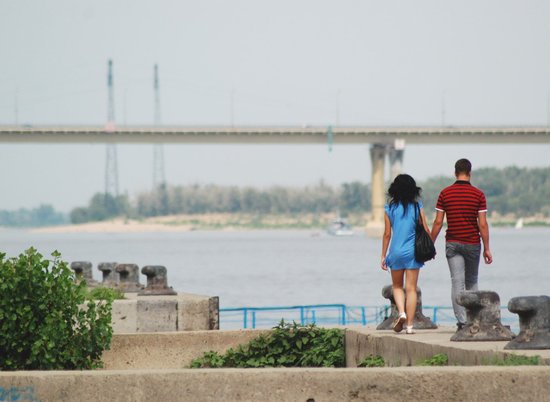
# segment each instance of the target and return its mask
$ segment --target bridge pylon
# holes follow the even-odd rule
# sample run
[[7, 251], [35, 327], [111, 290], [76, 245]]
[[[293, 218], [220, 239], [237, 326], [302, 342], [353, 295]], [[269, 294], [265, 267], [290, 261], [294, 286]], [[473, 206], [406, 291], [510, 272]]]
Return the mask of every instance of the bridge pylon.
[[375, 143], [370, 146], [370, 154], [372, 167], [371, 186], [371, 216], [366, 226], [366, 232], [369, 237], [382, 237], [384, 229], [384, 206], [386, 202], [385, 187], [386, 189], [385, 172], [385, 161], [387, 155], [390, 163], [390, 180], [392, 181], [397, 175], [402, 173], [403, 159], [405, 145], [405, 141], [398, 139], [391, 145], [384, 143]]
[[[109, 194], [115, 197], [119, 195], [118, 171], [117, 152], [116, 144], [112, 143], [106, 144], [105, 186], [105, 194]], [[105, 129], [106, 133], [114, 133], [116, 129], [115, 128], [114, 95], [113, 64], [111, 58], [108, 61], [108, 74], [107, 78], [108, 94], [108, 99], [107, 122]]]

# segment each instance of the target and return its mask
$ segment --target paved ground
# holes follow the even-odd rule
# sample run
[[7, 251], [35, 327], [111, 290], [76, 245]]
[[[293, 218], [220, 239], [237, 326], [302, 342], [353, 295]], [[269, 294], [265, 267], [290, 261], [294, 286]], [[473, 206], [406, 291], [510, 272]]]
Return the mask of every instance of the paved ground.
[[361, 326], [353, 327], [346, 327], [360, 332], [373, 335], [379, 335], [400, 337], [405, 337], [405, 339], [413, 341], [469, 350], [505, 351], [523, 354], [529, 356], [538, 355], [542, 358], [550, 358], [550, 349], [542, 350], [503, 350], [508, 341], [489, 342], [456, 342], [450, 341], [451, 336], [455, 333], [455, 327], [443, 327], [433, 330], [415, 330], [418, 332], [413, 335], [406, 335], [404, 331], [400, 333], [396, 333], [392, 331], [378, 331], [373, 327], [368, 326], [366, 327]]

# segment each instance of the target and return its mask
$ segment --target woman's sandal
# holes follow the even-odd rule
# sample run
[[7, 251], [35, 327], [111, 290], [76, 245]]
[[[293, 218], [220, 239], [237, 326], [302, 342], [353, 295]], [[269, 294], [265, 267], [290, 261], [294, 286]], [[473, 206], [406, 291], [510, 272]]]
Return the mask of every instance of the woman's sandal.
[[404, 313], [400, 313], [393, 323], [393, 330], [396, 332], [401, 332], [403, 328], [403, 326], [406, 320], [406, 314]]
[[406, 332], [404, 333], [409, 334], [415, 334], [416, 332], [415, 330], [414, 332], [413, 326], [406, 326]]

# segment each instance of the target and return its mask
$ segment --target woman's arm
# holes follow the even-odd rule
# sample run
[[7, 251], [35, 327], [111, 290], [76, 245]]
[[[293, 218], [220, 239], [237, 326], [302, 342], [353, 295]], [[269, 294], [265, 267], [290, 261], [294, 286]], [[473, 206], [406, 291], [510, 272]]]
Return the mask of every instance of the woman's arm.
[[387, 214], [384, 214], [384, 231], [382, 239], [382, 247], [381, 264], [381, 268], [384, 270], [388, 270], [388, 268], [386, 264], [386, 256], [389, 244], [391, 237], [391, 223]]
[[427, 233], [430, 234], [430, 229], [428, 225], [426, 215], [425, 217], [424, 209], [422, 208], [420, 208], [420, 217], [421, 215], [423, 225]]

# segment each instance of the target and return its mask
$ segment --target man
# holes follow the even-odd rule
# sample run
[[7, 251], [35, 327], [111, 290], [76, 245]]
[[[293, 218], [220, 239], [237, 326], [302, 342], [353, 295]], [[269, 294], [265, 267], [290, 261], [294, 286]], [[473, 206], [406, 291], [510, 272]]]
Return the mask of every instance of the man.
[[456, 183], [442, 190], [439, 196], [436, 207], [436, 215], [431, 232], [431, 238], [435, 241], [442, 227], [445, 215], [447, 219], [446, 246], [445, 251], [450, 271], [452, 286], [452, 302], [458, 328], [461, 329], [466, 323], [466, 309], [457, 303], [457, 298], [460, 293], [466, 290], [477, 290], [478, 274], [481, 247], [480, 238], [483, 245], [483, 256], [486, 264], [492, 264], [492, 256], [489, 246], [489, 230], [486, 217], [487, 213], [486, 199], [484, 193], [470, 183], [472, 165], [468, 159], [459, 159], [455, 165]]

